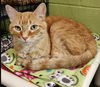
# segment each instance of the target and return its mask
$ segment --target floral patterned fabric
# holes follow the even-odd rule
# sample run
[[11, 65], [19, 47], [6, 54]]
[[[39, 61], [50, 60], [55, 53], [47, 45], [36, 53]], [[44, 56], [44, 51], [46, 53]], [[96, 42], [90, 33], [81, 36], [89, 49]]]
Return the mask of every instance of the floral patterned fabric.
[[[2, 52], [1, 56], [1, 60], [2, 64], [15, 74], [21, 78], [26, 80], [32, 83], [33, 83], [39, 87], [81, 87], [85, 79], [89, 69], [91, 66], [91, 65], [95, 60], [95, 58], [93, 59], [88, 63], [84, 66], [80, 68], [74, 68], [66, 69], [62, 68], [58, 69], [49, 69], [38, 71], [27, 69], [25, 69], [25, 68], [21, 66], [15, 65], [16, 59], [16, 53], [14, 49], [13, 50], [12, 38], [9, 34], [8, 36], [4, 36], [1, 40], [1, 52]], [[95, 33], [92, 35], [94, 36], [96, 41], [97, 41], [97, 48], [100, 49], [100, 35], [99, 35]]]

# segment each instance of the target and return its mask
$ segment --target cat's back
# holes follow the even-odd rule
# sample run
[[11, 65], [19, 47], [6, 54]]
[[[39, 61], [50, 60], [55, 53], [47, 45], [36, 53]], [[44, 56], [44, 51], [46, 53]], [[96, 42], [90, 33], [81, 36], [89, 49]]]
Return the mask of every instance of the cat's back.
[[52, 42], [54, 42], [58, 40], [59, 42], [59, 40], [63, 40], [62, 44], [63, 43], [66, 44], [66, 41], [71, 42], [69, 43], [73, 45], [70, 45], [73, 47], [75, 44], [76, 42], [76, 45], [79, 44], [78, 47], [79, 45], [82, 51], [83, 49], [83, 53], [86, 49], [91, 49], [91, 51], [94, 50], [94, 52], [92, 52], [95, 56], [96, 50], [96, 41], [95, 41], [93, 36], [90, 30], [84, 25], [78, 22], [77, 21], [70, 18], [61, 17], [57, 16], [48, 16], [46, 20], [48, 24], [50, 30], [50, 34], [51, 36]]
[[47, 25], [48, 23], [48, 28], [50, 28], [50, 31], [54, 33], [55, 32], [61, 32], [66, 33], [66, 34], [70, 32], [70, 33], [75, 34], [75, 33], [85, 36], [90, 36], [91, 32], [86, 26], [80, 23], [73, 19], [59, 16], [48, 16], [46, 19]]
[[65, 20], [65, 18], [60, 16], [48, 16], [47, 18], [46, 16], [46, 21], [49, 29], [52, 25], [53, 24], [58, 22], [62, 22], [60, 21]]

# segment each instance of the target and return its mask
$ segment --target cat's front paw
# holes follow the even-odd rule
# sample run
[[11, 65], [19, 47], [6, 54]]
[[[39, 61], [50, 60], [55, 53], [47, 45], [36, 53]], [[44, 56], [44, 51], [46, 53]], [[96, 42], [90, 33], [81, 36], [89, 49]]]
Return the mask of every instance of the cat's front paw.
[[23, 61], [23, 59], [21, 58], [17, 58], [16, 63], [15, 61], [15, 65], [17, 65], [21, 66]]
[[47, 69], [47, 66], [48, 58], [42, 58], [40, 59], [32, 60], [30, 64], [29, 63], [29, 68], [33, 70], [40, 70]]
[[27, 64], [31, 61], [29, 59], [25, 58], [17, 58], [17, 60], [15, 64], [21, 66], [27, 67]]

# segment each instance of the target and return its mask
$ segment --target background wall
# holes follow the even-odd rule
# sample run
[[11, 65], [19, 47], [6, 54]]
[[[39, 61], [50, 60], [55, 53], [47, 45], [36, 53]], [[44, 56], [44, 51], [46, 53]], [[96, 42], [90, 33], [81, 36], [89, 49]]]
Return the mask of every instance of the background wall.
[[94, 32], [99, 33], [100, 33], [100, 0], [49, 0], [49, 15], [52, 15], [65, 16], [72, 18], [73, 18], [78, 21], [84, 24]]

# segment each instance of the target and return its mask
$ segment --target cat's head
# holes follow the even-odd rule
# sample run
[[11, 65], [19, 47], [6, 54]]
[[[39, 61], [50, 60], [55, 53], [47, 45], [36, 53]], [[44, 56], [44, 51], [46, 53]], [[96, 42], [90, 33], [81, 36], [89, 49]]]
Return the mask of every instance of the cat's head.
[[10, 19], [10, 23], [11, 21], [10, 25], [9, 30], [14, 37], [17, 37], [15, 38], [23, 42], [30, 42], [34, 40], [34, 39], [38, 39], [42, 37], [43, 37], [44, 34], [47, 33], [47, 25], [45, 21], [46, 11], [46, 5], [43, 3], [41, 3], [36, 9], [34, 12], [19, 12], [17, 11], [12, 7], [8, 5], [6, 5], [6, 8], [5, 6], [8, 15]]

